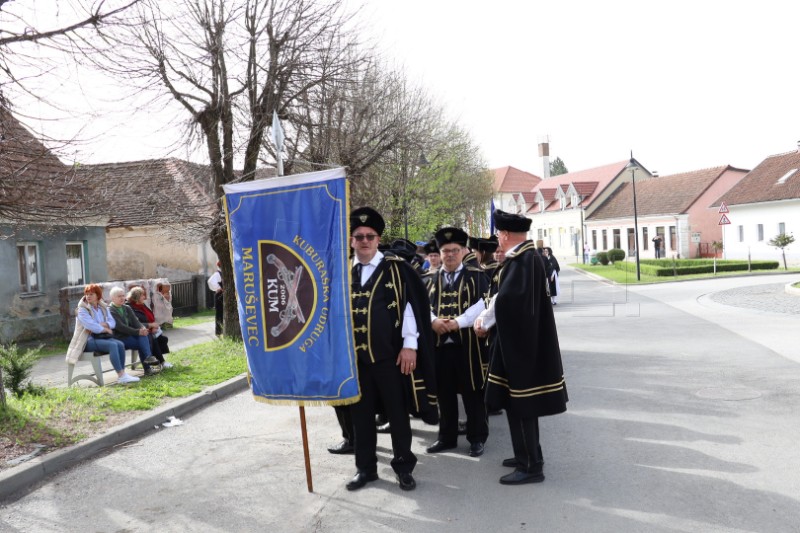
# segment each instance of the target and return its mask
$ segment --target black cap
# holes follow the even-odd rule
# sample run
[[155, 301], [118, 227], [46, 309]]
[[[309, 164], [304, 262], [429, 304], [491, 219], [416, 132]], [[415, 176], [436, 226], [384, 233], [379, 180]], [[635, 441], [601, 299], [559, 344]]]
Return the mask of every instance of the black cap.
[[434, 239], [432, 239], [427, 243], [423, 247], [425, 254], [437, 253], [435, 254], [439, 254], [439, 249]]
[[361, 207], [354, 210], [350, 213], [350, 226], [351, 234], [357, 227], [368, 227], [374, 229], [379, 236], [383, 233], [385, 227], [385, 223], [383, 218], [377, 211], [370, 207]]
[[466, 247], [468, 238], [469, 238], [466, 232], [458, 228], [452, 227], [447, 227], [441, 229], [436, 232], [434, 238], [439, 248], [448, 243], [455, 243], [460, 245]]
[[508, 213], [498, 209], [496, 209], [493, 213], [494, 224], [497, 230], [509, 231], [510, 232], [523, 233], [529, 231], [532, 220], [522, 215]]
[[395, 239], [391, 244], [389, 250], [410, 263], [416, 256], [416, 245], [411, 241], [404, 239]]
[[492, 236], [487, 239], [479, 239], [478, 246], [478, 250], [486, 254], [491, 254], [495, 252], [498, 247], [497, 236]]

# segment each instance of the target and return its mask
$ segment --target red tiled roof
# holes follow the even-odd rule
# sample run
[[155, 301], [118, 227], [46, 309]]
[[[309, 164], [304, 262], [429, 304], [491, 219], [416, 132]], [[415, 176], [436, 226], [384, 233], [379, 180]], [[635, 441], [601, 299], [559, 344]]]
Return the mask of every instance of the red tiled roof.
[[[657, 215], [671, 215], [685, 213], [707, 188], [712, 184], [726, 171], [734, 168], [729, 166], [720, 166], [711, 168], [636, 181], [637, 212], [638, 216]], [[623, 184], [600, 206], [587, 218], [594, 220], [605, 219], [633, 217], [633, 191], [631, 182]]]
[[[553, 188], [557, 186], [566, 187], [562, 190], [566, 191], [570, 183], [575, 184], [577, 189], [579, 183], [581, 188], [579, 191], [584, 196], [583, 205], [588, 206], [594, 199], [596, 193], [600, 193], [616, 177], [624, 170], [629, 160], [623, 161], [589, 169], [564, 174], [551, 177], [541, 181], [535, 190], [542, 190], [546, 188]], [[551, 201], [553, 197], [548, 198], [546, 195], [545, 198]]]
[[[747, 204], [792, 199], [800, 199], [800, 149], [791, 152], [769, 156], [746, 175], [739, 183], [724, 194], [718, 202], [713, 205], [718, 206], [723, 199], [728, 205]], [[777, 182], [794, 169], [798, 170], [782, 183]]]
[[523, 171], [511, 166], [499, 168], [493, 170], [495, 176], [493, 190], [496, 192], [504, 192], [508, 193], [515, 192], [527, 192], [532, 190], [541, 180], [541, 178], [533, 174]]

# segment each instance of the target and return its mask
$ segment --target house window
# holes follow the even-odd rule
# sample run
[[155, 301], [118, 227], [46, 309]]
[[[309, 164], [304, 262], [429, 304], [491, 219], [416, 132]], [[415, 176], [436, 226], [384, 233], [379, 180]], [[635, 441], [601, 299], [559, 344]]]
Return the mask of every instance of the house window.
[[616, 248], [621, 248], [621, 244], [620, 229], [614, 229], [613, 232], [613, 247]]
[[758, 224], [757, 227], [757, 241], [761, 242], [762, 241], [764, 240], [764, 231], [763, 224]]
[[648, 228], [643, 226], [642, 231], [642, 249], [645, 250], [645, 251], [649, 249]]
[[66, 244], [67, 270], [67, 286], [75, 286], [85, 284], [84, 253], [84, 246], [82, 242], [72, 242]]
[[34, 243], [22, 243], [17, 245], [19, 273], [20, 291], [24, 293], [37, 292], [41, 291], [41, 286], [39, 262], [39, 255], [38, 244]]
[[579, 207], [580, 200], [578, 196], [579, 195], [573, 195], [572, 197], [571, 204], [572, 202], [572, 207], [575, 208]]
[[627, 228], [627, 241], [628, 253], [627, 251], [629, 257], [635, 254], [636, 245], [634, 228]]
[[597, 230], [592, 230], [592, 250], [597, 250]]
[[779, 223], [778, 224], [778, 234], [785, 234], [785, 223], [783, 222]]
[[559, 199], [560, 207], [561, 210], [564, 210], [566, 206], [566, 198], [565, 196], [561, 196]]
[[670, 248], [673, 252], [677, 250], [677, 230], [676, 226], [671, 226], [669, 227], [670, 235]]
[[608, 249], [607, 242], [608, 244], [607, 235], [607, 230], [603, 229], [602, 232], [602, 247], [603, 251]]
[[742, 225], [739, 225], [738, 228], [738, 238], [739, 242], [744, 242], [744, 230]]

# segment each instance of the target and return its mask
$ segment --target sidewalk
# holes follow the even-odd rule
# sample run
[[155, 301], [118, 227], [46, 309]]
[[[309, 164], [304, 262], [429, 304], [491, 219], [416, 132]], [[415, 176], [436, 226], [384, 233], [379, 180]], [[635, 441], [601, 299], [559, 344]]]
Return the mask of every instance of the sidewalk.
[[[91, 438], [70, 447], [49, 452], [33, 458], [19, 465], [0, 471], [0, 503], [12, 497], [16, 499], [34, 488], [37, 483], [54, 474], [121, 444], [140, 437], [166, 421], [171, 416], [180, 418], [204, 406], [217, 401], [247, 388], [247, 376], [243, 374], [191, 396], [175, 399], [103, 434]], [[214, 322], [213, 320], [189, 326], [166, 330], [171, 352], [194, 345], [214, 340]], [[66, 387], [67, 381], [66, 353], [41, 359], [37, 364], [32, 375], [35, 384], [51, 387]], [[110, 369], [104, 375], [106, 386], [115, 386], [117, 378], [107, 357], [103, 357], [103, 370]], [[82, 380], [72, 386], [97, 386], [92, 381]], [[82, 361], [77, 365], [86, 365], [91, 372], [91, 363]], [[133, 375], [141, 375], [143, 372], [140, 365]]]

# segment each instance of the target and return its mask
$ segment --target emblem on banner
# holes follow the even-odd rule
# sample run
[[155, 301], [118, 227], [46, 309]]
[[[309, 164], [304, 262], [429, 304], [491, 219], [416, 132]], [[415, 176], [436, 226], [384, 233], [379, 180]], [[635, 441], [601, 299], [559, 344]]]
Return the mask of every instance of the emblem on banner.
[[266, 343], [267, 350], [281, 349], [295, 342], [309, 324], [308, 318], [314, 314], [316, 303], [316, 284], [309, 266], [295, 253], [281, 243], [273, 241], [260, 241], [261, 275], [264, 303]]

